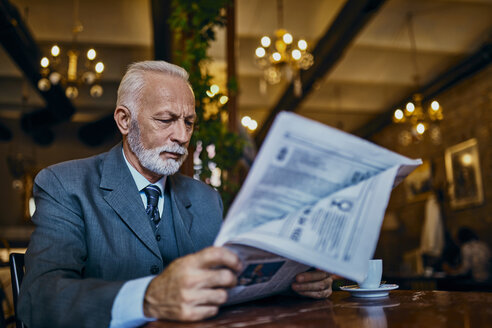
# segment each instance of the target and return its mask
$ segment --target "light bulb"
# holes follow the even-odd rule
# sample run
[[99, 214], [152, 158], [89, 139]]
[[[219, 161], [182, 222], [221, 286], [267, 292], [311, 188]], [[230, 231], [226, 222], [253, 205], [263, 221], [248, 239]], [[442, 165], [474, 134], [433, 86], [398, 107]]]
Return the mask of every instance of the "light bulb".
[[266, 81], [270, 84], [276, 84], [280, 82], [282, 76], [279, 68], [278, 67], [272, 66], [273, 67], [268, 67], [264, 72], [264, 77]]
[[413, 112], [415, 109], [415, 105], [411, 102], [409, 102], [408, 104], [407, 102], [406, 109], [409, 113], [413, 113]]
[[61, 74], [57, 72], [53, 72], [49, 75], [49, 79], [51, 83], [51, 84], [56, 85], [59, 83], [62, 78]]
[[264, 48], [262, 47], [258, 47], [255, 52], [256, 56], [260, 58], [263, 58], [265, 56], [266, 52]]
[[90, 94], [93, 98], [97, 98], [101, 97], [103, 93], [103, 89], [102, 86], [95, 84], [97, 85], [93, 85], [90, 89]]
[[461, 162], [462, 162], [464, 166], [468, 166], [472, 164], [472, 156], [468, 153], [464, 153], [466, 154], [463, 154], [461, 158]]
[[299, 60], [301, 57], [301, 51], [297, 49], [294, 49], [292, 52], [292, 56], [295, 60]]
[[241, 120], [241, 124], [246, 127], [250, 124], [251, 120], [251, 117], [247, 116], [244, 116]]
[[214, 84], [212, 86], [211, 84], [210, 90], [214, 95], [218, 93], [220, 89], [218, 85]]
[[254, 130], [256, 129], [258, 125], [256, 120], [251, 119], [251, 120], [248, 125], [248, 127], [250, 130]]
[[87, 58], [90, 60], [94, 60], [96, 57], [96, 53], [95, 49], [91, 49], [89, 50], [88, 50], [87, 54]]
[[82, 80], [85, 84], [90, 85], [94, 83], [96, 79], [96, 74], [92, 72], [88, 71], [82, 74]]
[[41, 78], [38, 82], [38, 89], [42, 91], [48, 91], [50, 89], [51, 85], [50, 81], [46, 78]]
[[305, 40], [301, 39], [298, 42], [298, 48], [301, 50], [306, 50], [308, 45], [307, 46], [307, 42]]
[[98, 62], [95, 66], [95, 71], [100, 74], [101, 73], [104, 71], [104, 64], [102, 62]]
[[291, 34], [289, 33], [285, 33], [283, 36], [283, 41], [287, 44], [291, 44], [293, 42], [293, 38]]
[[68, 86], [65, 91], [67, 98], [72, 99], [78, 98], [77, 97], [79, 92], [78, 91], [77, 87], [73, 86]]
[[269, 47], [271, 43], [271, 39], [267, 36], [263, 36], [261, 39], [261, 45], [264, 47]]
[[395, 119], [398, 120], [398, 121], [403, 119], [404, 115], [403, 111], [401, 109], [397, 109], [394, 114]]
[[228, 97], [224, 95], [225, 96], [221, 96], [219, 100], [220, 103], [224, 105], [225, 104], [228, 102]]
[[44, 57], [42, 58], [40, 63], [43, 68], [45, 68], [49, 66], [49, 59], [46, 57]]
[[434, 101], [431, 103], [431, 107], [433, 111], [435, 111], [439, 110], [440, 105], [439, 104], [437, 101]]
[[272, 54], [272, 57], [274, 61], [280, 61], [281, 59], [281, 54], [278, 52], [276, 52]]
[[60, 53], [60, 48], [56, 45], [54, 45], [51, 49], [51, 53], [53, 57], [57, 57]]
[[418, 125], [417, 123], [416, 129], [417, 133], [421, 134], [422, 135], [425, 131], [426, 129], [424, 124], [423, 123], [419, 123]]

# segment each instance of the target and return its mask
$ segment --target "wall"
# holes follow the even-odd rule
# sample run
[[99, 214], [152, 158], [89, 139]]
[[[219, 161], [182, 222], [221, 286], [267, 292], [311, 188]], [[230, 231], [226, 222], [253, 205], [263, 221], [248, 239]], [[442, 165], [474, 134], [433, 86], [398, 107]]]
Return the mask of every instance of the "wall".
[[[373, 137], [373, 141], [385, 147], [407, 156], [414, 158], [428, 159], [432, 162], [433, 172], [432, 179], [433, 187], [444, 191], [444, 198], [442, 204], [443, 217], [446, 231], [450, 236], [454, 236], [458, 228], [464, 225], [468, 226], [475, 230], [481, 239], [492, 245], [492, 91], [492, 65], [486, 69], [439, 95], [437, 99], [443, 107], [444, 113], [444, 120], [440, 123], [441, 133], [441, 142], [436, 144], [427, 139], [419, 143], [403, 147], [398, 138], [403, 126], [394, 124], [387, 127]], [[375, 255], [385, 259], [385, 271], [400, 271], [404, 253], [419, 247], [421, 230], [423, 225], [425, 200], [415, 201], [408, 201], [404, 183], [394, 189], [387, 212], [395, 215], [392, 219], [388, 229], [383, 228], [377, 250]], [[449, 195], [447, 191], [449, 186], [446, 180], [444, 155], [447, 148], [471, 138], [477, 138], [478, 144], [484, 195], [484, 200], [483, 204], [457, 210], [451, 208]]]
[[19, 121], [14, 119], [2, 119], [2, 123], [10, 128], [15, 136], [11, 142], [0, 142], [0, 238], [4, 238], [11, 241], [22, 241], [29, 237], [32, 228], [32, 224], [23, 218], [23, 205], [22, 198], [23, 194], [22, 189], [13, 187], [15, 179], [7, 164], [7, 158], [21, 154], [26, 157], [31, 157], [34, 161], [35, 172], [36, 171], [53, 164], [63, 161], [90, 156], [107, 150], [119, 141], [120, 137], [116, 136], [102, 145], [97, 147], [90, 147], [82, 143], [78, 138], [77, 134], [81, 124], [71, 123], [63, 123], [58, 125], [53, 128], [56, 138], [54, 143], [47, 147], [39, 146], [33, 143], [31, 138], [23, 133], [19, 127]]

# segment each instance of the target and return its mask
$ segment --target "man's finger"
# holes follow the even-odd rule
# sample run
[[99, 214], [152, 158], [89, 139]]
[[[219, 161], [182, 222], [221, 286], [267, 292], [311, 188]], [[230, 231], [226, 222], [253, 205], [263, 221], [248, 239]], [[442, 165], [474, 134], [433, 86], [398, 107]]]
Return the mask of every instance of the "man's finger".
[[292, 285], [292, 289], [297, 292], [306, 291], [318, 291], [322, 290], [331, 289], [332, 284], [332, 280], [331, 277], [329, 277], [322, 280], [318, 281], [302, 283], [293, 283]]
[[331, 276], [329, 273], [323, 271], [317, 270], [313, 271], [309, 271], [301, 273], [296, 276], [296, 282], [300, 283], [309, 282], [319, 281], [327, 278]]
[[231, 270], [222, 268], [223, 269], [205, 269], [200, 272], [200, 279], [197, 287], [203, 289], [222, 287], [234, 287], [237, 283], [237, 278], [235, 273]]
[[238, 256], [233, 252], [223, 247], [209, 247], [195, 254], [200, 267], [205, 268], [210, 268], [224, 266], [232, 270], [237, 271], [241, 271], [241, 262]]
[[203, 289], [201, 290], [193, 291], [193, 295], [196, 299], [194, 303], [195, 306], [203, 306], [212, 305], [216, 306], [224, 304], [227, 300], [227, 293], [225, 289]]

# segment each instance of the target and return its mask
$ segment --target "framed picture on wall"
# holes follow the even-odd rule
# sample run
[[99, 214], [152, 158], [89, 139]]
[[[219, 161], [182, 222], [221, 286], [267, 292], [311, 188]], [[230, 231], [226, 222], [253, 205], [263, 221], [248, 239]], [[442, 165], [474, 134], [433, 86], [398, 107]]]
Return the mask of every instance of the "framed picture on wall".
[[407, 198], [408, 201], [418, 201], [426, 199], [431, 194], [432, 190], [432, 173], [431, 164], [430, 160], [423, 160], [423, 164], [418, 167], [404, 180]]
[[457, 209], [464, 208], [483, 203], [483, 192], [482, 181], [477, 140], [474, 138], [450, 147], [446, 149], [445, 154], [446, 175], [448, 184], [448, 190], [450, 197], [450, 203], [452, 208]]

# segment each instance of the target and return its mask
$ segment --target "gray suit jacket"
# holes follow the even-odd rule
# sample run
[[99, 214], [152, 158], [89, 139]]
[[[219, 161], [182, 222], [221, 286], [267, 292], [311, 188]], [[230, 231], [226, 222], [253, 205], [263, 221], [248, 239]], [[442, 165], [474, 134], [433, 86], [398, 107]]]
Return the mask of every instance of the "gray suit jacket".
[[[52, 166], [40, 172], [35, 180], [34, 193], [37, 208], [33, 218], [36, 228], [32, 236], [26, 255], [26, 274], [22, 283], [18, 308], [19, 316], [29, 328], [44, 327], [108, 327], [111, 317], [111, 310], [114, 298], [125, 281], [149, 275], [163, 270], [164, 266], [157, 242], [137, 188], [123, 157], [120, 143], [107, 153], [85, 159], [66, 162]], [[179, 256], [183, 256], [212, 245], [222, 221], [222, 202], [217, 192], [202, 182], [178, 174], [168, 176]]]

